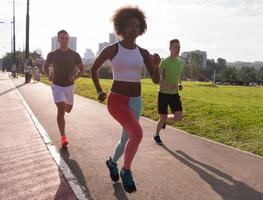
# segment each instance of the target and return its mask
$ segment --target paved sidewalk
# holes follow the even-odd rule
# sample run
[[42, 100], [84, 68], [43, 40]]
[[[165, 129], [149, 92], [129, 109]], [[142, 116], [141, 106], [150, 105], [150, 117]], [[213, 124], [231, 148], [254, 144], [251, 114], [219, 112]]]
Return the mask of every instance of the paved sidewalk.
[[3, 200], [52, 200], [50, 199], [72, 200], [76, 199], [71, 189], [54, 161], [27, 112], [16, 90], [12, 81], [8, 77], [7, 73], [0, 73], [0, 136], [1, 140], [0, 151], [0, 199]]

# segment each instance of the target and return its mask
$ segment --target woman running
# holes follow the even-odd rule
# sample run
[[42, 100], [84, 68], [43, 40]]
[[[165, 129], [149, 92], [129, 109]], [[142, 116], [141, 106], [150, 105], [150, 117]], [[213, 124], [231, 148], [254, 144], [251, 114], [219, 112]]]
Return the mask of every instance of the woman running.
[[140, 81], [143, 68], [146, 67], [150, 74], [152, 81], [156, 84], [158, 84], [160, 79], [159, 72], [160, 57], [156, 54], [150, 55], [148, 51], [140, 47], [136, 43], [136, 38], [147, 30], [147, 26], [144, 13], [138, 7], [122, 7], [116, 11], [112, 18], [115, 30], [117, 35], [121, 36], [122, 40], [103, 49], [93, 64], [91, 71], [93, 81], [98, 93], [98, 100], [103, 101], [106, 99], [107, 95], [102, 89], [99, 81], [98, 70], [105, 61], [110, 59], [113, 76], [113, 82], [108, 99], [107, 106], [109, 112], [120, 124], [123, 128], [122, 134], [120, 140], [115, 149], [112, 155], [106, 162], [107, 167], [109, 168], [111, 179], [115, 182], [119, 180], [119, 174], [117, 166], [118, 159], [124, 154], [124, 165], [121, 170], [120, 173], [124, 189], [129, 193], [136, 191], [136, 187], [131, 172], [131, 165], [143, 136], [142, 128], [138, 121], [141, 114], [141, 85]]

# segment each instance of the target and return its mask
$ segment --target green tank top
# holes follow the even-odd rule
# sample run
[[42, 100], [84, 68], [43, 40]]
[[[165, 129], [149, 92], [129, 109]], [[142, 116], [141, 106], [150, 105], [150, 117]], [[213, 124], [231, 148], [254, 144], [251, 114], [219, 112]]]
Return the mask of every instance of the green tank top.
[[160, 67], [162, 79], [163, 80], [161, 84], [160, 82], [160, 87], [159, 91], [162, 93], [169, 94], [177, 94], [178, 92], [178, 84], [180, 79], [183, 66], [183, 61], [178, 58], [174, 58], [168, 57], [160, 62]]

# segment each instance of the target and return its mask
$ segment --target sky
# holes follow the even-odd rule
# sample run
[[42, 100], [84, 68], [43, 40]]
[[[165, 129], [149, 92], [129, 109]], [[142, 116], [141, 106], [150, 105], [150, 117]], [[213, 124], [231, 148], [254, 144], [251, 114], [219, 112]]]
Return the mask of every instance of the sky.
[[[112, 22], [110, 20], [115, 10], [122, 6], [128, 5], [137, 6], [144, 11], [147, 18], [148, 31], [137, 39], [137, 44], [153, 53], [158, 52], [162, 58], [169, 55], [169, 40], [177, 38], [181, 41], [181, 52], [195, 50], [199, 50], [206, 51], [208, 58], [217, 60], [220, 56], [229, 62], [240, 61], [263, 61], [263, 0], [134, 0], [130, 1], [122, 0], [43, 0], [30, 0], [30, 52], [40, 48], [44, 57], [51, 51], [51, 38], [56, 35], [59, 30], [64, 29], [68, 31], [71, 36], [77, 37], [77, 51], [83, 58], [86, 47], [92, 49], [95, 54], [98, 50], [98, 43], [108, 41], [109, 33], [114, 31]], [[11, 42], [11, 23], [13, 14], [12, 5], [12, 0], [0, 0], [0, 21], [5, 23], [0, 23], [0, 57], [4, 56], [6, 52], [10, 52]], [[26, 0], [15, 0], [16, 31], [16, 50], [23, 50], [25, 46]]]

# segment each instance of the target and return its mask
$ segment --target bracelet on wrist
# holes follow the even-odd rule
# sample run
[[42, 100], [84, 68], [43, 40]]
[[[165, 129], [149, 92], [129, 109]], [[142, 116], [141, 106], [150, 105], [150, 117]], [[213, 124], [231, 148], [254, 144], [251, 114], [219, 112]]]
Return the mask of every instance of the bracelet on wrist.
[[97, 92], [99, 96], [101, 94], [105, 92], [102, 90], [98, 91]]

